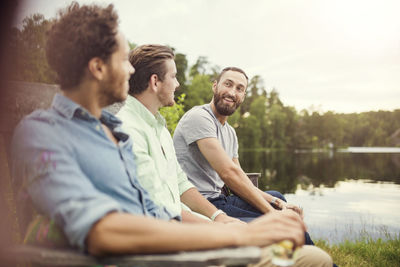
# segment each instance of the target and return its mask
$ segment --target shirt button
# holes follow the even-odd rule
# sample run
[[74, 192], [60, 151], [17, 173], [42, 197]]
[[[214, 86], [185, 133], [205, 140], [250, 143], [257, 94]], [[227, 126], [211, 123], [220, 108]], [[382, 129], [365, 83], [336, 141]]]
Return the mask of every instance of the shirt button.
[[100, 125], [96, 125], [96, 127], [95, 127], [97, 131], [100, 131]]

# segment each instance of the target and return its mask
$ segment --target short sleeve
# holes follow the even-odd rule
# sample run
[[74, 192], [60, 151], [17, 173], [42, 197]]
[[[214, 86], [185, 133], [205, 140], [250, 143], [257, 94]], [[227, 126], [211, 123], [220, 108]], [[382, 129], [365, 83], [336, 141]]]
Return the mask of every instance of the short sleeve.
[[187, 145], [189, 145], [201, 139], [208, 138], [217, 138], [217, 127], [213, 119], [207, 111], [202, 108], [198, 108], [187, 114], [186, 119], [185, 117], [185, 122], [181, 124], [181, 128], [178, 130], [185, 134], [182, 135]]
[[232, 127], [232, 131], [234, 136], [234, 141], [233, 148], [234, 154], [233, 158], [239, 158], [238, 149], [239, 149], [238, 140], [235, 130]]

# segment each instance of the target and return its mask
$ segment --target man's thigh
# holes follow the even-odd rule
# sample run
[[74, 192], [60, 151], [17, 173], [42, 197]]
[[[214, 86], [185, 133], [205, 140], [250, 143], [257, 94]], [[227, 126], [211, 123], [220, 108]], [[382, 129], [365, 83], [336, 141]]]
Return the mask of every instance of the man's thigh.
[[234, 198], [230, 197], [220, 196], [221, 197], [213, 198], [209, 198], [208, 200], [219, 209], [223, 210], [226, 214], [232, 217], [238, 218], [246, 222], [248, 222], [255, 218], [259, 217], [262, 214], [253, 208], [251, 210], [247, 208], [249, 205], [247, 204], [238, 197], [235, 196]]
[[227, 204], [238, 208], [244, 210], [249, 211], [257, 215], [254, 216], [256, 217], [261, 216], [263, 213], [238, 196], [234, 195], [231, 195], [227, 197]]
[[[304, 245], [303, 247], [299, 249], [296, 253], [296, 263], [292, 266], [297, 267], [332, 267], [333, 263], [331, 258], [326, 252], [321, 249], [317, 247], [313, 246]], [[248, 267], [273, 267], [277, 266], [271, 263], [272, 259], [271, 245], [262, 249], [262, 253], [260, 262], [256, 264], [249, 264]]]
[[[238, 196], [234, 194], [230, 195], [231, 196], [226, 197], [227, 201], [227, 203], [236, 207], [254, 212], [262, 214], [260, 211]], [[287, 202], [284, 196], [280, 192], [276, 191], [265, 191], [265, 193], [267, 193], [284, 201]]]

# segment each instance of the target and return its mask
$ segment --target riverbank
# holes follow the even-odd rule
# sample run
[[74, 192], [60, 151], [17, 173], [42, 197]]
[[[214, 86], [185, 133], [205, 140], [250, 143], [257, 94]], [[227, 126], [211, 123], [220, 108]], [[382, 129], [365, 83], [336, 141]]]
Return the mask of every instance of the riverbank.
[[337, 244], [330, 244], [324, 240], [317, 240], [316, 245], [326, 251], [332, 256], [333, 260], [339, 267], [391, 267], [400, 266], [400, 242], [399, 233], [395, 236], [387, 236], [386, 240], [380, 239], [375, 240], [366, 234], [355, 241], [347, 241]]

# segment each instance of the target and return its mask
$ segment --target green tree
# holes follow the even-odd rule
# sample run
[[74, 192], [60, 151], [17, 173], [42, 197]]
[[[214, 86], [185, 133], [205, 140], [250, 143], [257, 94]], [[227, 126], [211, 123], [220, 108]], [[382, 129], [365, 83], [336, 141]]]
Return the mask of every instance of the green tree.
[[263, 93], [267, 93], [266, 92], [264, 88], [262, 79], [258, 74], [250, 79], [246, 92], [246, 97], [244, 101], [241, 106], [241, 114], [244, 114], [249, 111], [251, 105], [254, 100], [255, 99]]
[[170, 107], [164, 107], [160, 109], [160, 111], [161, 115], [165, 118], [167, 127], [171, 134], [172, 136], [174, 133], [174, 131], [181, 117], [183, 116], [184, 112], [184, 105], [185, 95], [183, 94], [179, 96], [178, 95], [178, 99], [174, 106]]
[[212, 98], [213, 94], [212, 89], [212, 83], [210, 80], [210, 76], [205, 74], [197, 74], [192, 78], [191, 82], [188, 86], [187, 96], [185, 102], [185, 109], [186, 111], [193, 107], [193, 106], [200, 105], [207, 103], [209, 103]]
[[208, 66], [209, 63], [207, 57], [201, 56], [196, 60], [196, 62], [190, 69], [189, 76], [190, 78], [194, 78], [197, 75], [202, 75], [206, 74], [206, 73]]
[[13, 31], [13, 37], [9, 40], [13, 42], [10, 46], [15, 56], [12, 78], [17, 80], [33, 82], [56, 83], [56, 74], [49, 66], [46, 59], [45, 51], [46, 39], [47, 41], [46, 33], [50, 25], [50, 21], [44, 18], [44, 16], [40, 14], [34, 14], [34, 15], [24, 18], [22, 27], [22, 31], [16, 28]]
[[176, 53], [175, 56], [175, 60], [177, 71], [177, 79], [180, 85], [179, 90], [176, 97], [183, 94], [187, 95], [188, 94], [187, 90], [188, 90], [186, 75], [187, 70], [188, 66], [188, 62], [185, 54], [180, 53]]
[[137, 44], [134, 43], [128, 40], [128, 44], [131, 51], [132, 50], [137, 47]]
[[258, 124], [250, 127], [258, 127], [260, 131], [259, 132], [257, 128], [252, 130], [258, 132], [253, 135], [257, 137], [259, 136], [259, 140], [255, 140], [256, 142], [256, 147], [267, 147], [267, 139], [270, 131], [269, 124], [269, 119], [266, 114], [267, 110], [267, 99], [265, 96], [261, 95], [262, 96], [257, 96], [252, 102], [250, 106], [249, 112], [251, 116], [253, 116], [258, 119]]
[[240, 117], [240, 126], [236, 129], [238, 137], [239, 145], [241, 148], [245, 148], [249, 149], [254, 148], [259, 148], [260, 146], [261, 131], [259, 118], [253, 115], [245, 115]]

